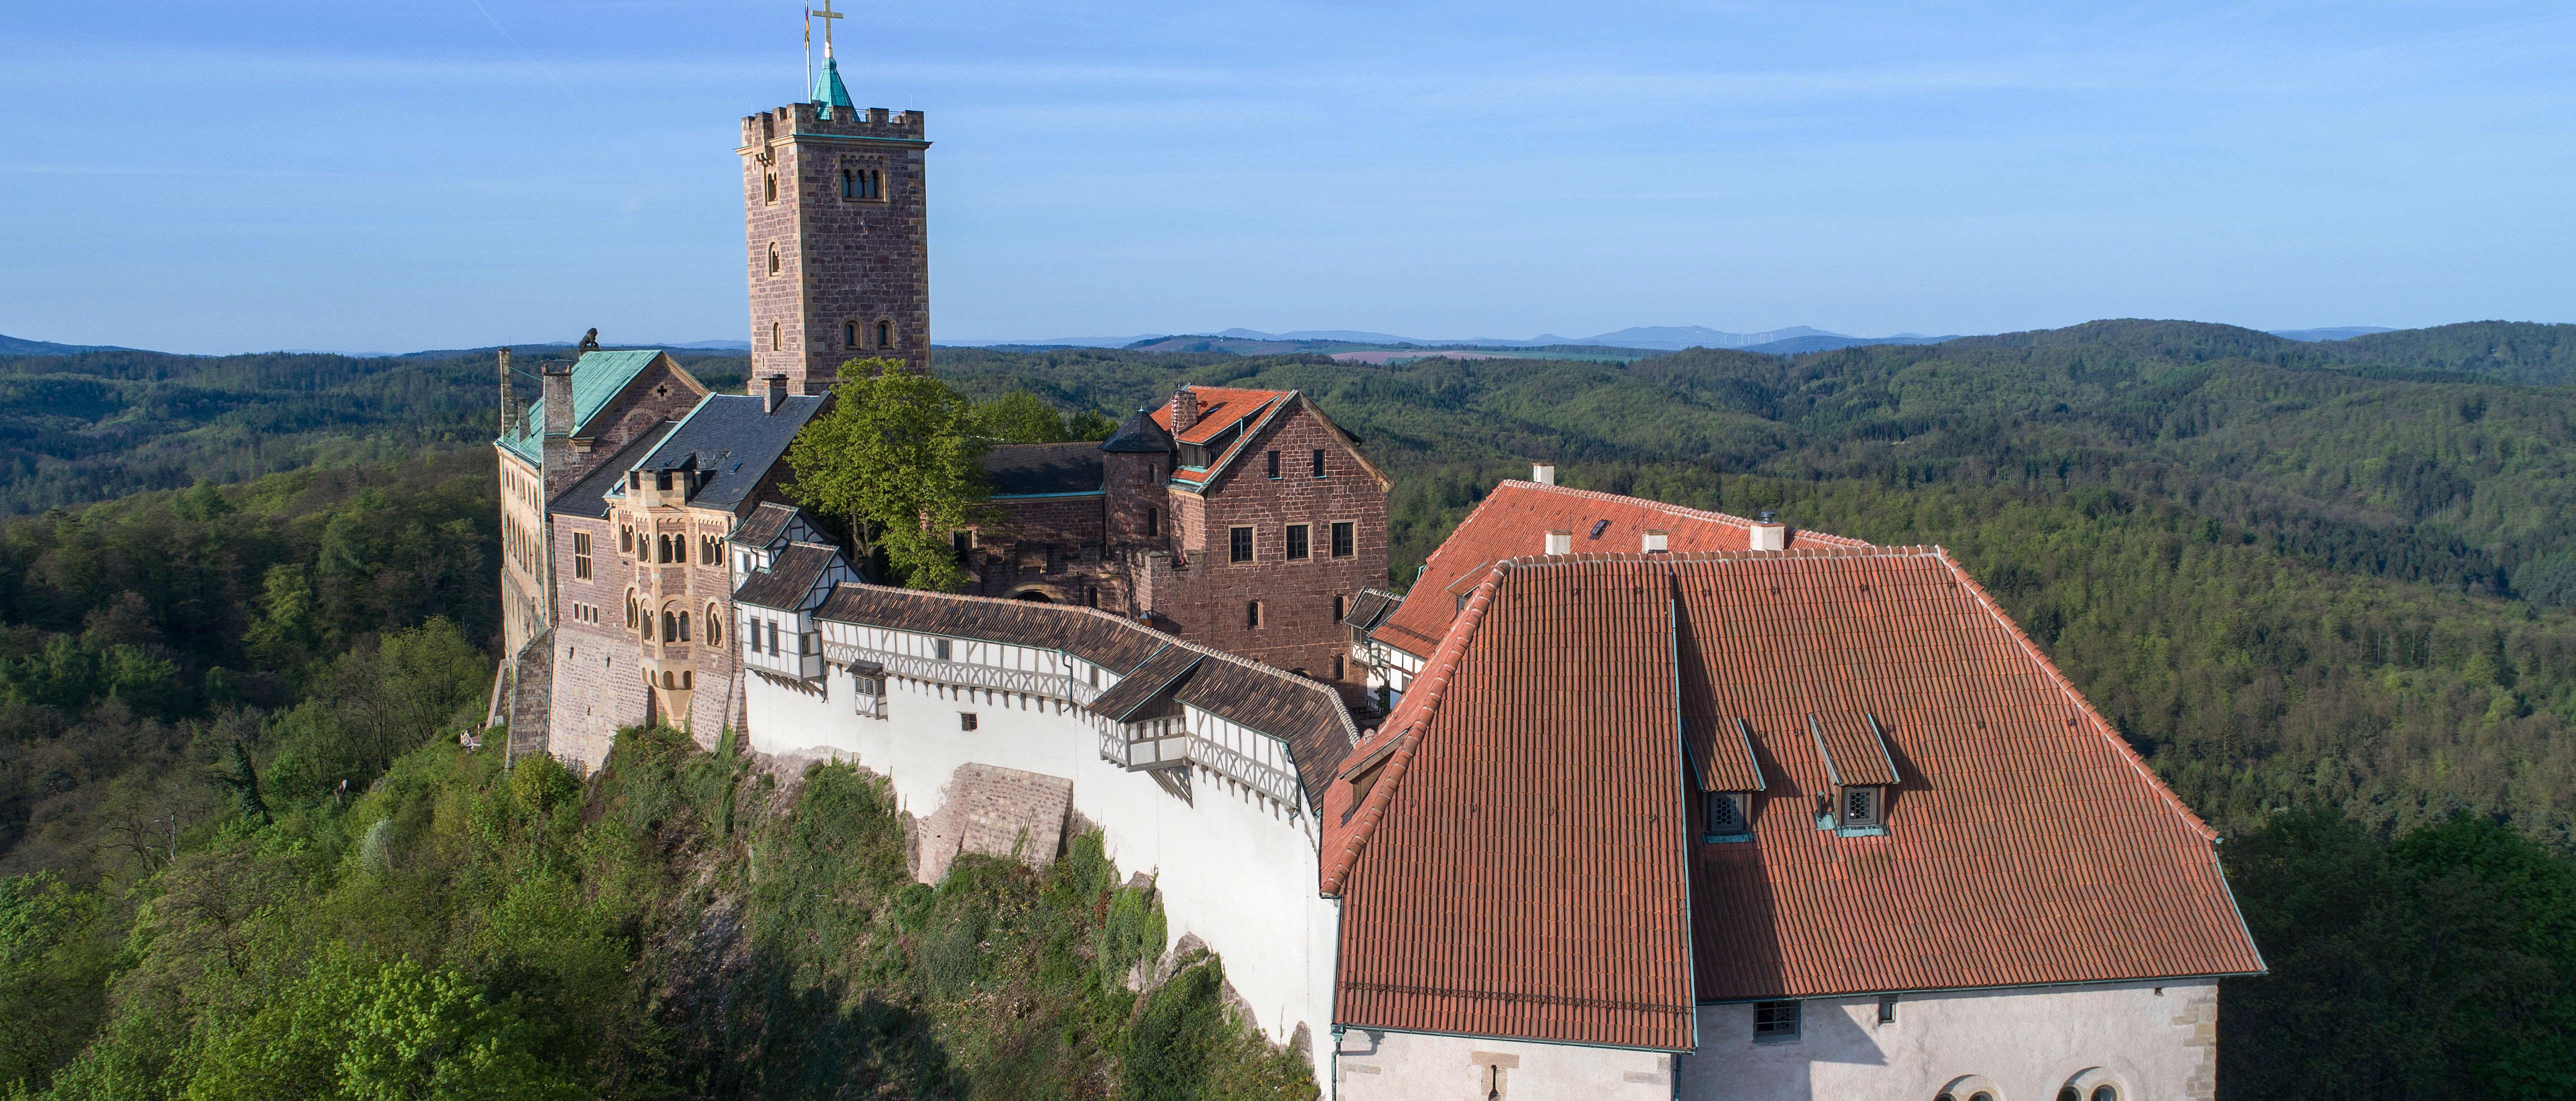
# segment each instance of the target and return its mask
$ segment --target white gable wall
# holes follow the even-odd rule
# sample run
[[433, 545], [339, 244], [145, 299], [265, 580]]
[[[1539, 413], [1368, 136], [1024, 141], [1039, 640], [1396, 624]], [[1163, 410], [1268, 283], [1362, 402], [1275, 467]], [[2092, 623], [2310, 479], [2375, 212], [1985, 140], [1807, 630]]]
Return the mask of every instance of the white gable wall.
[[[2215, 1095], [2216, 983], [2206, 979], [1900, 995], [1893, 1023], [1879, 1023], [1876, 997], [1813, 999], [1803, 1002], [1801, 1037], [1791, 1042], [1756, 1042], [1750, 1002], [1700, 1007], [1699, 1050], [1681, 1059], [1679, 1096], [1687, 1101], [1928, 1101], [1963, 1078], [1980, 1077], [2000, 1101], [2057, 1101], [2061, 1088], [2092, 1070], [2082, 1083], [2086, 1097], [2097, 1082], [2113, 1083], [2123, 1101], [2207, 1101]], [[1975, 1090], [1961, 1087], [1955, 1094], [1963, 1101]]]

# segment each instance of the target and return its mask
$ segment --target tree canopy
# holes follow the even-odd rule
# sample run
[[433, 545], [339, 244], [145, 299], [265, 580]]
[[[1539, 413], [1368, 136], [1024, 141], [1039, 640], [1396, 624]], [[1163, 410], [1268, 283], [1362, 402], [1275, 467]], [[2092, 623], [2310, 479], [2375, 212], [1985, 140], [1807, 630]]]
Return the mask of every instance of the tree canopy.
[[975, 406], [937, 378], [910, 370], [899, 360], [879, 359], [846, 363], [832, 393], [833, 405], [800, 433], [786, 456], [796, 479], [784, 488], [800, 503], [818, 513], [847, 521], [854, 549], [864, 561], [882, 555], [885, 567], [910, 588], [949, 589], [964, 583], [965, 575], [947, 540], [948, 532], [990, 522], [989, 493], [980, 460], [987, 443]]

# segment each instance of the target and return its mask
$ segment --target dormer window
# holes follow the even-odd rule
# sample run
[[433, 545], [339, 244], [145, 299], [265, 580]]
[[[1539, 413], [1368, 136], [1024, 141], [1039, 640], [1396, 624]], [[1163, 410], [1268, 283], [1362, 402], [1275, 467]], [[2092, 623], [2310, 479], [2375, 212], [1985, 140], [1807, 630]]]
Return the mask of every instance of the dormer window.
[[1749, 792], [1705, 792], [1703, 796], [1703, 841], [1710, 844], [1751, 840]]
[[1886, 807], [1887, 792], [1899, 779], [1886, 745], [1886, 735], [1874, 714], [1809, 715], [1807, 718], [1817, 751], [1826, 768], [1830, 792], [1818, 792], [1817, 829], [1836, 829], [1845, 836], [1874, 836], [1887, 834]]

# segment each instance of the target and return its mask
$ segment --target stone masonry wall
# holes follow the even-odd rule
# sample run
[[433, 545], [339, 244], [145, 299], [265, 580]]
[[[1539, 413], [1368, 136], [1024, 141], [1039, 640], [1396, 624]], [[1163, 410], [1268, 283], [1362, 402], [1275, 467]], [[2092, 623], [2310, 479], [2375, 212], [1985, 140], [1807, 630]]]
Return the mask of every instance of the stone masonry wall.
[[[636, 636], [625, 619], [631, 569], [618, 553], [614, 522], [559, 514], [556, 519], [556, 559], [562, 566], [554, 643], [554, 708], [549, 749], [556, 754], [594, 768], [604, 760], [618, 727], [641, 724], [645, 717], [644, 689], [636, 661]], [[593, 550], [592, 576], [585, 580], [574, 575], [573, 535], [589, 533]]]
[[[927, 370], [929, 349], [925, 148], [922, 113], [872, 108], [821, 119], [814, 104], [797, 104], [743, 119], [743, 161], [753, 380], [781, 372], [797, 394], [827, 391], [846, 360], [882, 356], [900, 358], [916, 370]], [[843, 173], [874, 173], [882, 185], [876, 198], [844, 198]]]

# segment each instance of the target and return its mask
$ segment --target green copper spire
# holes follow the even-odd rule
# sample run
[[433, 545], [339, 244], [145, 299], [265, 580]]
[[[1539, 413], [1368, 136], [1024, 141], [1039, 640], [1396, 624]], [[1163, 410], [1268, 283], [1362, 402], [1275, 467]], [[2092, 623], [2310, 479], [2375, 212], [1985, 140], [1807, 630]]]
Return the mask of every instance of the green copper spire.
[[854, 109], [853, 102], [838, 72], [835, 60], [827, 50], [813, 90], [813, 101], [821, 106], [820, 118], [831, 119], [835, 109]]

